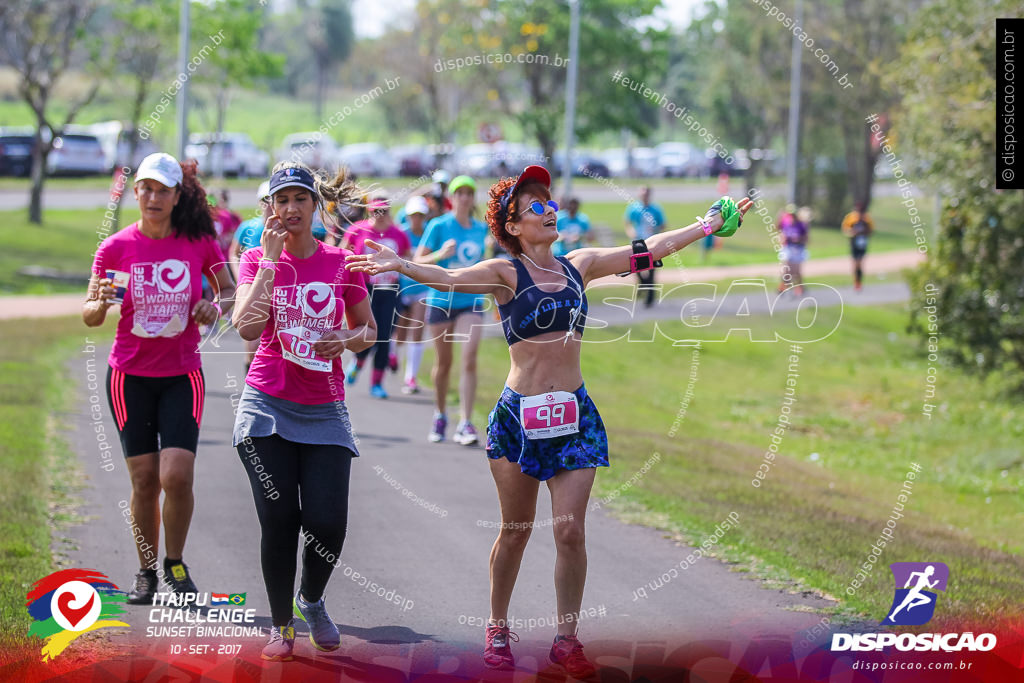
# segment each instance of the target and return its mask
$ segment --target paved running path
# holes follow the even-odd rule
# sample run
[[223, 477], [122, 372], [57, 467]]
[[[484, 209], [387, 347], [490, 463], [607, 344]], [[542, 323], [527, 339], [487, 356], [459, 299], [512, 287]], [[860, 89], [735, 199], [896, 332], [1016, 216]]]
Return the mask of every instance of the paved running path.
[[[335, 678], [339, 669], [367, 680], [403, 680], [412, 672], [442, 671], [473, 679], [490, 678], [479, 658], [488, 601], [487, 557], [495, 536], [498, 508], [483, 449], [425, 442], [432, 409], [428, 396], [394, 396], [388, 401], [369, 400], [364, 383], [348, 389], [348, 400], [362, 455], [353, 468], [349, 532], [340, 564], [326, 592], [330, 611], [343, 633], [343, 647], [333, 654], [316, 653], [305, 638], [297, 641], [298, 662], [288, 665], [288, 676]], [[832, 604], [823, 599], [765, 588], [713, 558], [703, 558], [654, 589], [693, 549], [676, 543], [657, 530], [625, 524], [599, 508], [587, 514], [589, 571], [581, 632], [592, 658], [635, 677], [640, 662], [656, 667], [678, 648], [729, 652], [733, 661], [765, 641], [795, 642], [822, 618], [815, 610]], [[195, 486], [197, 505], [185, 557], [202, 591], [248, 594], [246, 607], [255, 609], [259, 627], [270, 624], [259, 564], [259, 529], [246, 477], [231, 443], [232, 403], [243, 381], [239, 339], [231, 332], [219, 348], [204, 353], [207, 395]], [[106, 460], [96, 432], [117, 439], [102, 390], [108, 347], [88, 344], [83, 330], [83, 352], [70, 362], [82, 409], [73, 413], [67, 441], [73, 445], [84, 475], [81, 512], [86, 521], [68, 531], [74, 547], [67, 551], [69, 566], [97, 567], [126, 589], [138, 565], [122, 511], [131, 490], [116, 440], [112, 458]], [[538, 526], [528, 547], [510, 613], [521, 621], [516, 651], [520, 673], [549, 673], [546, 655], [554, 629], [548, 621], [555, 608], [552, 578], [554, 551], [550, 526]], [[132, 663], [168, 658], [171, 646], [240, 646], [235, 657], [214, 654], [172, 657], [178, 666], [256, 672], [263, 636], [221, 639], [159, 638], [146, 633], [152, 617], [150, 607], [129, 607], [127, 620], [133, 628], [112, 634], [112, 645], [132, 652]], [[905, 286], [895, 284], [870, 287], [857, 298], [842, 289], [832, 296], [868, 303], [877, 298], [906, 298]], [[537, 521], [550, 519], [548, 494], [540, 493]], [[666, 302], [644, 312], [643, 317], [674, 316]], [[359, 575], [380, 586], [383, 598], [361, 586]], [[612, 433], [613, 451], [625, 444]], [[95, 404], [103, 406], [101, 415], [85, 408]], [[648, 585], [646, 599], [634, 591]], [[624, 481], [634, 473], [616, 471]], [[512, 680], [507, 673], [494, 680]]]

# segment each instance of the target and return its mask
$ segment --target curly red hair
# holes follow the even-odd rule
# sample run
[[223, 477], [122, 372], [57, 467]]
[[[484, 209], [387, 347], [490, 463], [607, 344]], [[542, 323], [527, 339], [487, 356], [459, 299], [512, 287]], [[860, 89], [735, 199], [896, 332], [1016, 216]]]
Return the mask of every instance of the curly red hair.
[[490, 187], [485, 219], [492, 235], [503, 248], [514, 256], [519, 256], [522, 252], [519, 237], [508, 232], [506, 228], [506, 224], [513, 221], [516, 213], [518, 198], [527, 191], [547, 199], [551, 197], [549, 187], [537, 182], [531, 182], [519, 187], [509, 200], [507, 208], [502, 208], [502, 199], [508, 191], [518, 180], [514, 177], [504, 177]]

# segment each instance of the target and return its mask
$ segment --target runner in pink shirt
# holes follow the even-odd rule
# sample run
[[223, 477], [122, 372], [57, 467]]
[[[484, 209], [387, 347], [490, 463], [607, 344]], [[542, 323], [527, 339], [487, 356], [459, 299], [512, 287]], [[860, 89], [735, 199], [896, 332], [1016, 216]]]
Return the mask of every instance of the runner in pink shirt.
[[[397, 273], [386, 272], [370, 277], [368, 285], [371, 307], [378, 331], [378, 338], [373, 347], [360, 351], [346, 373], [348, 383], [353, 383], [372, 350], [374, 355], [370, 392], [375, 398], [387, 399], [388, 395], [381, 384], [390, 359], [390, 340], [398, 304], [399, 278]], [[411, 245], [408, 235], [392, 221], [389, 201], [385, 197], [377, 196], [369, 203], [370, 219], [354, 224], [344, 236], [342, 245], [356, 254], [367, 254], [375, 252], [366, 245], [367, 240], [386, 245], [404, 258], [410, 255]]]
[[[262, 532], [261, 563], [271, 609], [272, 629], [261, 656], [266, 660], [290, 661], [294, 642], [293, 614], [308, 623], [312, 644], [319, 650], [334, 650], [340, 646], [340, 633], [327, 613], [323, 595], [346, 536], [351, 461], [358, 453], [345, 402], [341, 355], [346, 349], [356, 353], [373, 345], [376, 333], [363, 275], [347, 271], [344, 258], [352, 252], [317, 241], [312, 235], [313, 212], [331, 201], [337, 208], [358, 202], [359, 188], [341, 172], [329, 183], [297, 162], [282, 162], [273, 168], [261, 245], [242, 254], [234, 322], [243, 340], [261, 340], [237, 407], [233, 441], [248, 475]], [[300, 536], [304, 545], [300, 589], [295, 593], [296, 557]]]
[[[141, 219], [104, 240], [96, 251], [88, 299], [83, 306], [83, 321], [90, 327], [102, 325], [111, 306], [120, 303], [120, 315], [109, 361], [107, 391], [132, 483], [131, 512], [140, 532], [134, 537], [141, 568], [127, 597], [130, 604], [151, 604], [157, 585], [161, 489], [165, 495], [162, 513], [165, 536], [164, 580], [176, 593], [198, 592], [182, 557], [194, 505], [193, 489], [194, 464], [203, 409], [204, 382], [199, 351], [200, 325], [213, 325], [230, 307], [235, 290], [217, 243], [211, 213], [196, 174], [195, 162], [180, 164], [170, 155], [159, 153], [148, 156], [140, 163], [133, 188], [141, 211]], [[211, 283], [218, 299], [211, 302], [202, 298], [203, 275]]]

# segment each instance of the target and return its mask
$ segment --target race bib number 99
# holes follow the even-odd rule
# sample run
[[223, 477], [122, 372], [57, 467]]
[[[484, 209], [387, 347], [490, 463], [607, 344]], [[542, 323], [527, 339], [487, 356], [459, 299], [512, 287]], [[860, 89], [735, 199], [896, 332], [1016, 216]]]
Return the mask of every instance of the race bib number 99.
[[555, 391], [543, 394], [522, 397], [520, 404], [520, 422], [528, 439], [533, 440], [551, 438], [579, 432], [579, 411], [577, 398], [572, 392]]

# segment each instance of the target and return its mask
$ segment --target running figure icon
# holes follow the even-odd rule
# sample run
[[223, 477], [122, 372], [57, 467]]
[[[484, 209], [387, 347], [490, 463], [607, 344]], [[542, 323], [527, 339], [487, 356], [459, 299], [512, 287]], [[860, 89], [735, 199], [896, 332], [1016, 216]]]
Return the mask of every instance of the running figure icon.
[[[938, 578], [934, 582], [928, 581], [935, 573], [935, 565], [928, 565], [924, 571], [911, 573], [903, 587], [910, 589], [906, 596], [897, 608], [893, 610], [887, 618], [891, 622], [895, 623], [895, 615], [905, 607], [908, 612], [915, 607], [932, 603], [934, 598], [922, 592], [926, 588], [935, 588], [939, 583]], [[916, 585], [911, 587], [914, 577], [918, 577]]]

